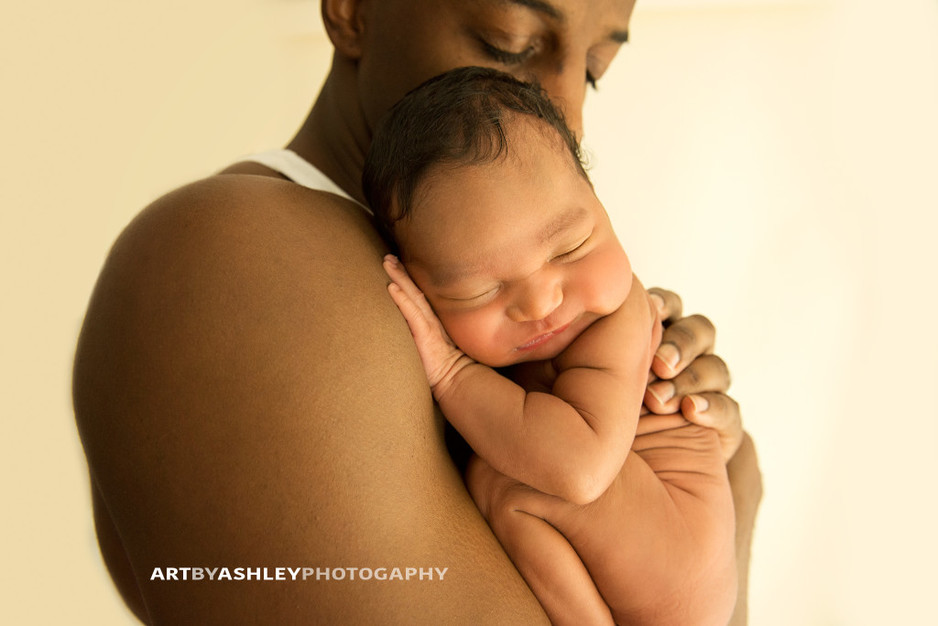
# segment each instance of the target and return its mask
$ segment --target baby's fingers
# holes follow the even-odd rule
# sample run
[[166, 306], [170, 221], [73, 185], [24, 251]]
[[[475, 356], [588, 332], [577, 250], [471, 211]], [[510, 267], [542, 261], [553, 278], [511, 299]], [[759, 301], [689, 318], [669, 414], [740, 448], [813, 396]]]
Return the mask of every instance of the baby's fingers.
[[426, 338], [430, 332], [431, 328], [430, 322], [424, 314], [418, 303], [396, 282], [393, 282], [388, 285], [388, 291], [392, 299], [404, 317], [415, 339], [418, 343]]
[[390, 278], [395, 283], [403, 290], [408, 297], [414, 298], [422, 293], [410, 277], [407, 271], [395, 255], [387, 254], [383, 260], [383, 267]]
[[383, 265], [392, 282], [388, 283], [388, 292], [405, 319], [408, 325], [433, 393], [437, 399], [444, 394], [449, 383], [461, 369], [473, 362], [457, 348], [448, 335], [423, 293], [410, 278], [402, 264], [392, 254], [385, 257]]
[[[403, 296], [410, 300], [419, 311], [422, 316], [428, 319], [435, 317], [435, 314], [427, 301], [425, 296], [410, 277], [405, 268], [394, 255], [387, 254], [384, 259], [383, 266], [386, 272], [393, 282], [400, 290]], [[399, 301], [395, 299], [396, 304]]]

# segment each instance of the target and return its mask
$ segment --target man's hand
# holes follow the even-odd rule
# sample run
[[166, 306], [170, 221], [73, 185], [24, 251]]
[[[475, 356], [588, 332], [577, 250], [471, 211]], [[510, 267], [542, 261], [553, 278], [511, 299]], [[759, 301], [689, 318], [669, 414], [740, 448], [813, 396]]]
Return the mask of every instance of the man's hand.
[[437, 400], [442, 396], [458, 372], [474, 361], [459, 349], [450, 338], [422, 292], [412, 280], [404, 267], [394, 255], [385, 255], [383, 266], [392, 282], [388, 286], [388, 291], [407, 322], [414, 340], [430, 385]]
[[699, 315], [683, 317], [681, 298], [676, 293], [652, 287], [649, 292], [652, 301], [656, 303], [666, 326], [662, 340], [654, 359], [645, 398], [645, 405], [650, 412], [662, 415], [671, 414], [680, 411], [688, 421], [718, 431], [724, 460], [728, 461], [737, 451], [744, 437], [739, 406], [726, 392], [730, 385], [730, 373], [723, 360], [712, 353], [715, 340], [715, 327], [706, 317]]

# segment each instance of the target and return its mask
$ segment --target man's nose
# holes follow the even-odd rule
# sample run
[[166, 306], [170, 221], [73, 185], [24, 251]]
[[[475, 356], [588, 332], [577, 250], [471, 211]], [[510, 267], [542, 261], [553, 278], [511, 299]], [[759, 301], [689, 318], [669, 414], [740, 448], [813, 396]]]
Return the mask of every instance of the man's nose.
[[586, 94], [586, 68], [584, 63], [574, 63], [570, 62], [558, 72], [542, 79], [541, 85], [547, 92], [555, 106], [562, 111], [567, 125], [574, 133], [578, 141], [583, 137], [583, 117], [582, 113]]

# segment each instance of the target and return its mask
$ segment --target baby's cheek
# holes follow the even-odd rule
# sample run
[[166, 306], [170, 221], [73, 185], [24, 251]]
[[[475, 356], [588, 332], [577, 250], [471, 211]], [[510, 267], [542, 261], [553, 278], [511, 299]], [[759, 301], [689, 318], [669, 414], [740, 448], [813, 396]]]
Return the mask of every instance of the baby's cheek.
[[486, 363], [495, 357], [493, 344], [497, 335], [497, 329], [493, 327], [491, 317], [479, 312], [467, 312], [454, 316], [445, 316], [440, 318], [444, 326], [454, 343], [464, 352], [475, 360]]
[[632, 277], [631, 266], [627, 256], [619, 246], [612, 246], [601, 254], [594, 255], [594, 260], [586, 270], [590, 278], [591, 297], [597, 305], [597, 312], [604, 315], [612, 312], [619, 308], [629, 295], [632, 284]]

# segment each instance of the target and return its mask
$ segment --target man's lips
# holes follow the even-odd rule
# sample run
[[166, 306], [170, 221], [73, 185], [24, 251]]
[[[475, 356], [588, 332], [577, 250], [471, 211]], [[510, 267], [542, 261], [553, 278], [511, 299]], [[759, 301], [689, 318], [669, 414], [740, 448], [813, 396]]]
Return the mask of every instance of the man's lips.
[[537, 336], [516, 348], [517, 351], [527, 351], [532, 350], [542, 345], [550, 340], [554, 337], [564, 332], [572, 323], [568, 323], [566, 324], [546, 333]]

